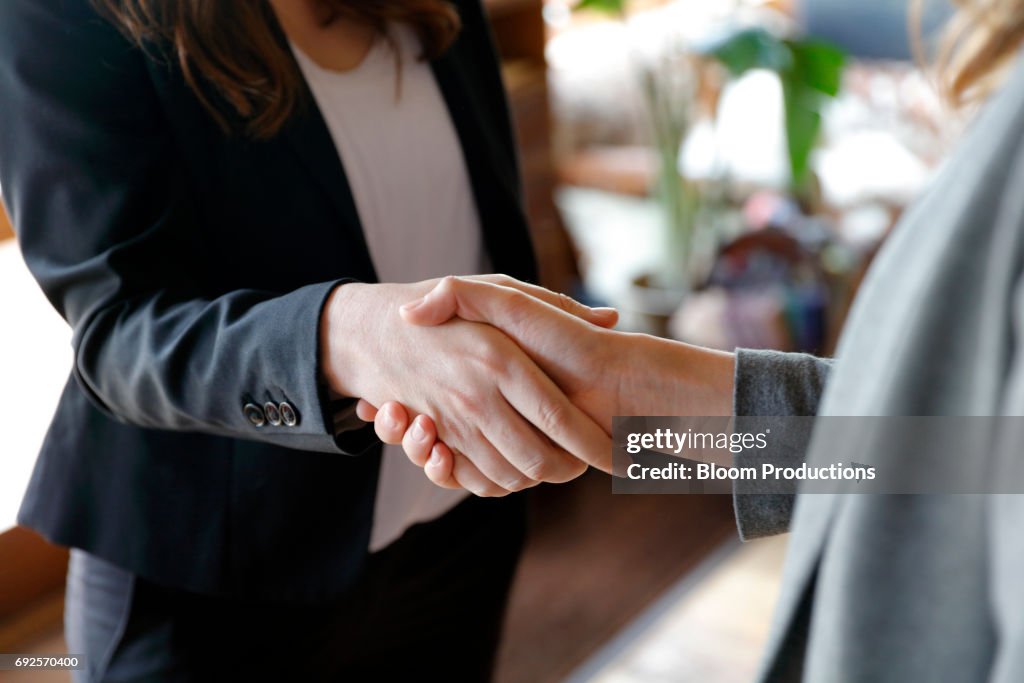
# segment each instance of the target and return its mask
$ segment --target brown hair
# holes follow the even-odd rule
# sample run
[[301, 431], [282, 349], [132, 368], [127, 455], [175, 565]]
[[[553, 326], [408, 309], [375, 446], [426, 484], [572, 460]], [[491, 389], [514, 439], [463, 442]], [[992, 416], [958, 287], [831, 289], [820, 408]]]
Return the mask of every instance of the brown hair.
[[[949, 22], [939, 44], [935, 62], [940, 92], [948, 102], [957, 106], [978, 102], [988, 96], [1001, 82], [1024, 40], [1024, 0], [952, 0], [958, 10]], [[920, 0], [915, 8], [920, 18]]]
[[[241, 127], [246, 134], [259, 138], [271, 137], [279, 131], [301, 102], [303, 92], [302, 77], [290, 53], [282, 45], [276, 32], [277, 19], [267, 0], [94, 0], [97, 6], [134, 42], [143, 47], [152, 42], [167, 46], [183, 71], [185, 80], [209, 113], [226, 132]], [[332, 17], [344, 16], [364, 22], [383, 34], [389, 22], [402, 22], [411, 25], [419, 37], [422, 48], [421, 59], [432, 59], [441, 55], [453, 41], [460, 28], [460, 19], [451, 4], [443, 0], [319, 0]], [[211, 87], [220, 97], [211, 98], [205, 86]], [[231, 123], [232, 114], [242, 121], [240, 125]]]

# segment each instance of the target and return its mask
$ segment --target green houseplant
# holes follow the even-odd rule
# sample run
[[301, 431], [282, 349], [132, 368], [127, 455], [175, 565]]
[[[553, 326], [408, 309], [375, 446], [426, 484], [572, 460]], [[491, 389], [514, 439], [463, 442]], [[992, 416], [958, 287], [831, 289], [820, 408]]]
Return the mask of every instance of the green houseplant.
[[[682, 145], [690, 129], [694, 113], [695, 85], [696, 78], [681, 46], [676, 46], [672, 53], [655, 62], [635, 60], [634, 68], [657, 161], [655, 189], [665, 228], [662, 237], [663, 260], [646, 279], [649, 286], [680, 292], [679, 298], [692, 287], [692, 265], [694, 242], [700, 212], [700, 196], [694, 185], [680, 175], [679, 166]], [[595, 10], [624, 21], [628, 0], [583, 0], [576, 6], [577, 10]]]
[[810, 162], [811, 154], [819, 138], [822, 119], [822, 110], [828, 100], [838, 95], [846, 56], [841, 50], [825, 42], [812, 39], [793, 39], [781, 38], [762, 28], [750, 27], [729, 33], [703, 47], [700, 52], [719, 61], [733, 77], [737, 78], [754, 69], [764, 69], [774, 72], [778, 76], [783, 92], [784, 120], [790, 175], [790, 190], [797, 199], [808, 200], [813, 190]]
[[[657, 160], [656, 195], [664, 227], [662, 235], [663, 255], [660, 264], [634, 282], [633, 298], [640, 313], [655, 322], [650, 328], [658, 333], [677, 306], [693, 288], [703, 270], [695, 254], [701, 230], [714, 222], [711, 215], [721, 211], [727, 194], [727, 178], [707, 184], [704, 197], [695, 184], [680, 174], [680, 156], [695, 115], [700, 66], [694, 60], [719, 62], [733, 79], [755, 69], [766, 69], [777, 74], [783, 91], [784, 123], [790, 177], [789, 190], [800, 202], [812, 206], [815, 190], [810, 166], [811, 154], [820, 136], [823, 107], [839, 90], [845, 58], [844, 52], [820, 40], [781, 38], [763, 28], [743, 27], [723, 34], [699, 47], [673, 44], [663, 60], [635, 60], [634, 67]], [[599, 11], [625, 23], [629, 0], [580, 0], [575, 9]], [[689, 69], [688, 79], [679, 71]]]

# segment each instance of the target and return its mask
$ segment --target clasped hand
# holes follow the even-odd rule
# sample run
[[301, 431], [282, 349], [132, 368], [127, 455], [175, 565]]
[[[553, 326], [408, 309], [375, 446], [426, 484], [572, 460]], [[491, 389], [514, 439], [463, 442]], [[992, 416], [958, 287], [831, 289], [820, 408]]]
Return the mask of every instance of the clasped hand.
[[[502, 495], [544, 482], [564, 482], [579, 476], [590, 465], [610, 470], [609, 419], [595, 419], [589, 385], [544, 366], [544, 348], [529, 356], [508, 332], [473, 320], [467, 309], [461, 317], [440, 325], [441, 308], [425, 303], [420, 311], [401, 305], [431, 292], [424, 302], [448, 302], [464, 287], [480, 287], [514, 311], [514, 299], [520, 297], [558, 311], [577, 324], [598, 331], [617, 322], [614, 310], [591, 309], [559, 295], [503, 276], [482, 276], [402, 285], [347, 284], [336, 289], [325, 307], [321, 342], [323, 371], [332, 390], [339, 395], [363, 397], [360, 416], [377, 420], [377, 431], [384, 436], [399, 428], [404, 432], [409, 416], [421, 416], [415, 425], [426, 429], [434, 439], [441, 439], [450, 461], [449, 485], [459, 485], [480, 496]], [[386, 405], [388, 410], [371, 412], [371, 405]], [[527, 309], [519, 326], [528, 330]], [[396, 414], [406, 422], [387, 422]]]
[[357, 411], [363, 420], [374, 421], [377, 434], [386, 443], [402, 445], [409, 458], [440, 486], [465, 489], [480, 496], [499, 496], [544, 482], [564, 482], [581, 475], [589, 464], [610, 473], [612, 416], [653, 414], [724, 415], [731, 414], [733, 355], [646, 336], [613, 331], [618, 315], [610, 309], [591, 309], [562, 295], [503, 276], [477, 276], [398, 286], [406, 299], [398, 306], [386, 308], [377, 338], [404, 348], [412, 344], [412, 353], [392, 353], [393, 363], [374, 368], [366, 357], [367, 377], [356, 380], [342, 394], [362, 397]]

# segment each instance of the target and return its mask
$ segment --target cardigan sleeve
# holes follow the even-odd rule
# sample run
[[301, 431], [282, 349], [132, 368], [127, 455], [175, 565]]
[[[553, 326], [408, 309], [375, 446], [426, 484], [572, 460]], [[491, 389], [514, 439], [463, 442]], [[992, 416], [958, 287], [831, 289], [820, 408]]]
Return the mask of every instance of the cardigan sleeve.
[[[760, 350], [738, 349], [736, 353], [734, 390], [734, 414], [737, 418], [769, 416], [815, 416], [833, 361], [804, 354]], [[746, 540], [783, 533], [788, 530], [795, 500], [793, 494], [765, 493], [742, 493], [735, 490], [733, 499], [738, 531], [741, 539]], [[738, 454], [737, 465], [744, 465], [744, 454]]]

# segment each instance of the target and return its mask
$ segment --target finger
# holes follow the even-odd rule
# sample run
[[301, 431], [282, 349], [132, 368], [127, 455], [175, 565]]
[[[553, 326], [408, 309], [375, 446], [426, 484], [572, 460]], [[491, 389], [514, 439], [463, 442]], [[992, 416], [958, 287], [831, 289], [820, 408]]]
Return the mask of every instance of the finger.
[[402, 440], [402, 446], [405, 453], [410, 460], [419, 467], [426, 467], [437, 439], [437, 432], [435, 424], [429, 416], [421, 414], [414, 419], [410, 428], [406, 431]]
[[[495, 485], [484, 477], [470, 460], [464, 455], [451, 452], [443, 442], [438, 442], [434, 449], [441, 451], [436, 455], [432, 452], [431, 458], [424, 470], [428, 477], [441, 487], [471, 490], [459, 481], [465, 481], [471, 486], [477, 488], [474, 482], [479, 482], [484, 489], [473, 494], [479, 497], [503, 497], [511, 493]], [[541, 482], [532, 482], [527, 488], [538, 486]], [[450, 470], [451, 474], [445, 479], [445, 470]], [[436, 456], [438, 464], [431, 464]]]
[[[515, 410], [564, 450], [587, 463], [607, 472], [611, 470], [611, 443], [607, 432], [568, 400], [556, 384], [562, 377], [560, 370], [565, 361], [567, 340], [590, 340], [590, 344], [601, 343], [593, 334], [587, 334], [587, 324], [557, 308], [514, 289], [479, 280], [459, 278], [445, 278], [427, 298], [441, 301], [437, 310], [455, 310], [460, 318], [494, 325], [511, 338], [533, 359], [534, 363], [509, 363], [510, 374], [498, 378], [502, 393]], [[421, 306], [404, 314], [410, 318], [418, 316]], [[580, 346], [579, 353], [586, 354], [587, 348]], [[434, 306], [427, 303], [428, 314]]]
[[443, 442], [437, 441], [433, 446], [424, 467], [424, 472], [430, 481], [440, 487], [457, 489], [464, 488], [454, 477], [454, 463], [455, 457], [449, 448]]
[[[428, 416], [420, 415], [416, 421], [424, 420], [423, 429], [430, 437], [430, 447], [422, 459], [425, 474], [434, 484], [444, 488], [455, 489], [464, 489], [481, 497], [498, 497], [506, 495], [511, 492], [502, 488], [483, 475], [470, 459], [461, 454], [455, 455], [445, 443], [436, 440], [435, 426]], [[419, 458], [411, 455], [407, 446], [406, 453], [416, 463]], [[540, 482], [527, 482], [526, 488], [536, 485]], [[415, 428], [415, 423], [410, 432]]]
[[[423, 326], [435, 326], [457, 316], [465, 319], [491, 323], [501, 327], [496, 319], [494, 306], [482, 307], [476, 298], [488, 295], [497, 296], [501, 302], [509, 302], [508, 293], [516, 292], [587, 322], [602, 327], [614, 327], [618, 320], [618, 311], [610, 308], [592, 308], [584, 305], [567, 296], [502, 275], [488, 275], [465, 278], [448, 277], [443, 279], [424, 297], [401, 307], [401, 314], [407, 322]], [[486, 288], [466, 287], [465, 282], [491, 286]], [[464, 289], [468, 299], [461, 298]]]
[[[529, 459], [522, 450], [521, 441], [512, 444], [514, 451], [503, 451], [496, 448], [482, 431], [476, 429], [468, 439], [459, 435], [445, 436], [443, 432], [439, 437], [447, 444], [465, 455], [475, 466], [479, 473], [489, 481], [507, 492], [515, 492], [529, 487], [533, 482], [523, 470], [522, 461]], [[532, 428], [497, 395], [497, 408], [487, 411], [495, 423], [512, 425], [512, 429], [522, 436], [529, 433]], [[476, 494], [476, 489], [469, 486], [460, 476], [459, 483]]]
[[615, 326], [619, 319], [619, 314], [616, 309], [608, 307], [590, 307], [565, 294], [553, 291], [540, 286], [524, 282], [510, 276], [502, 274], [489, 274], [466, 277], [462, 279], [486, 282], [497, 285], [514, 289], [562, 310], [569, 314], [595, 325], [602, 327], [611, 328]]
[[402, 315], [409, 323], [434, 326], [456, 315], [464, 320], [488, 324], [500, 329], [536, 360], [552, 361], [555, 368], [559, 366], [558, 359], [564, 357], [568, 339], [591, 339], [587, 333], [593, 330], [588, 324], [556, 307], [514, 289], [479, 280], [446, 277], [423, 301], [421, 305], [403, 310]]
[[488, 477], [467, 457], [463, 454], [444, 447], [452, 457], [452, 475], [449, 481], [454, 481], [460, 487], [479, 497], [503, 497], [508, 495], [510, 491], [496, 484]]
[[378, 411], [376, 407], [363, 399], [359, 399], [356, 406], [356, 414], [359, 419], [365, 422], [373, 422]]
[[531, 482], [565, 483], [581, 475], [586, 470], [587, 464], [552, 443], [550, 439], [540, 433], [510, 404], [506, 402], [506, 418], [486, 421], [483, 431], [484, 436]]
[[[585, 463], [609, 473], [612, 469], [611, 456], [612, 446], [609, 434], [569, 400], [548, 376], [534, 364], [516, 364], [511, 367], [508, 379], [500, 379], [499, 387], [512, 409], [520, 414], [549, 439], [566, 452]], [[555, 481], [535, 472], [526, 472], [535, 480]], [[553, 460], [548, 464], [557, 464], [561, 461]], [[551, 472], [541, 472], [550, 476]]]
[[394, 445], [401, 444], [409, 423], [408, 413], [402, 404], [391, 401], [383, 404], [378, 411], [374, 420], [375, 433], [385, 443]]

